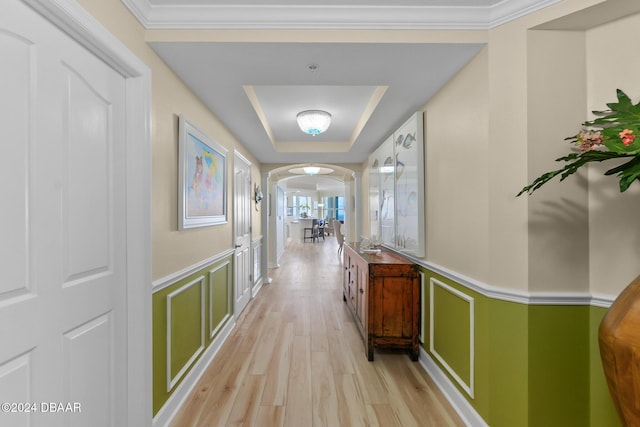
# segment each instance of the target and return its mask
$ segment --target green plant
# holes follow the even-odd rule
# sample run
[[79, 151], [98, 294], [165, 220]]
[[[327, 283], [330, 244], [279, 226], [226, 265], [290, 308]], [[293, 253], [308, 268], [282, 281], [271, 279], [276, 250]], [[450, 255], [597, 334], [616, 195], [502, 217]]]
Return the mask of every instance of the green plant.
[[622, 90], [618, 89], [617, 94], [618, 102], [606, 104], [609, 110], [592, 112], [599, 118], [583, 123], [583, 130], [576, 135], [564, 139], [578, 146], [579, 151], [555, 160], [568, 162], [560, 169], [543, 174], [521, 190], [517, 196], [526, 193], [531, 194], [559, 174], [561, 182], [586, 164], [593, 162], [600, 162], [612, 159], [619, 159], [626, 158], [631, 160], [606, 171], [605, 175], [618, 175], [620, 192], [626, 191], [634, 180], [640, 181], [640, 139], [635, 139], [640, 132], [640, 102], [634, 105], [630, 99]]
[[309, 205], [305, 204], [302, 204], [297, 207], [299, 208], [300, 212], [299, 216], [303, 218], [306, 218], [311, 208]]

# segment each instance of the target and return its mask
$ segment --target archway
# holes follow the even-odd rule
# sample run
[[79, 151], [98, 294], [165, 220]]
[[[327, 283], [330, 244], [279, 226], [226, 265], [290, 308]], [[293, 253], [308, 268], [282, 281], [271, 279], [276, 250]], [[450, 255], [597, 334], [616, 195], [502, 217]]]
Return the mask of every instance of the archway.
[[331, 211], [320, 209], [321, 199], [330, 197], [332, 189], [327, 192], [323, 191], [328, 182], [341, 183], [342, 191], [340, 195], [343, 199], [344, 228], [350, 239], [355, 240], [360, 235], [361, 225], [361, 172], [362, 166], [358, 164], [335, 164], [313, 163], [313, 166], [331, 169], [330, 173], [312, 176], [291, 172], [292, 169], [310, 166], [309, 162], [299, 164], [273, 165], [262, 165], [262, 186], [266, 191], [266, 200], [268, 205], [262, 211], [262, 224], [263, 246], [261, 263], [262, 269], [262, 277], [268, 278], [268, 269], [278, 267], [279, 256], [283, 253], [286, 244], [285, 237], [294, 239], [298, 236], [291, 235], [291, 228], [287, 237], [287, 216], [291, 212], [291, 221], [295, 215], [301, 213], [292, 204], [293, 197], [287, 197], [287, 190], [299, 188], [300, 192], [311, 199], [310, 209], [312, 217], [321, 214], [324, 219], [329, 212], [335, 213], [338, 208], [333, 206]]

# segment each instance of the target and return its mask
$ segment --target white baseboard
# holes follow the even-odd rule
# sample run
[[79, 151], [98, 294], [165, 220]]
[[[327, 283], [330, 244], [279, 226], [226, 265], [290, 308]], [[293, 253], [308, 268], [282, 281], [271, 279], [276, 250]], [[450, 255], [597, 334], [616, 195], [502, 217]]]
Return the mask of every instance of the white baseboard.
[[252, 288], [252, 298], [255, 298], [261, 289], [263, 285], [263, 280], [261, 277], [257, 282]]
[[420, 353], [419, 362], [438, 387], [466, 425], [470, 427], [489, 427], [485, 420], [482, 418], [453, 383], [441, 370], [426, 351], [420, 346]]
[[182, 381], [153, 419], [153, 427], [168, 427], [203, 374], [235, 326], [235, 320], [233, 317], [213, 341], [200, 359], [196, 363], [192, 369]]

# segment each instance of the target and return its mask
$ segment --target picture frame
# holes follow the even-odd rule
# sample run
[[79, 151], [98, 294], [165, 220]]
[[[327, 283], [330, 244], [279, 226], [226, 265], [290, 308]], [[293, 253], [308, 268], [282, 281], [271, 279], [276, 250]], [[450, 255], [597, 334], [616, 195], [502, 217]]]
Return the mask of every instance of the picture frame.
[[214, 141], [182, 116], [179, 116], [179, 187], [178, 191], [179, 197], [178, 210], [179, 226], [180, 230], [224, 224], [228, 222], [227, 215], [227, 149]]
[[371, 233], [380, 237], [384, 245], [397, 251], [418, 257], [425, 256], [425, 229], [424, 218], [425, 214], [424, 183], [424, 130], [425, 118], [423, 112], [416, 112], [369, 156], [369, 179], [370, 227]]

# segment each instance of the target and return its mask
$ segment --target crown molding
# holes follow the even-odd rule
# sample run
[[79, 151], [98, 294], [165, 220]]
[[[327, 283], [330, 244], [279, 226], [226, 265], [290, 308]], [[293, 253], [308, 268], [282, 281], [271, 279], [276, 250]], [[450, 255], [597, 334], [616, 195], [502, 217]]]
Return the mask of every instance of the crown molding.
[[339, 5], [207, 5], [154, 5], [148, 0], [122, 0], [123, 3], [147, 29], [402, 29], [425, 30], [487, 30], [562, 1], [560, 0], [504, 0], [493, 6], [361, 6]]

